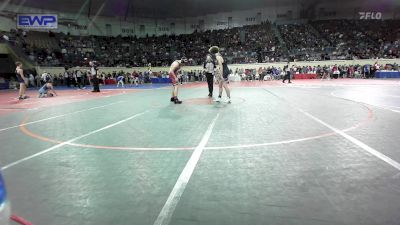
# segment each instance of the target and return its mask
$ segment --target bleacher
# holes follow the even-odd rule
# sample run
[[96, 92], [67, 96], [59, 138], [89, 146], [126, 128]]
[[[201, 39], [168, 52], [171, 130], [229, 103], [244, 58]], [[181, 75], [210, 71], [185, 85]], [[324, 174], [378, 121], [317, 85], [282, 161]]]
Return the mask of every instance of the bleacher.
[[276, 30], [275, 25], [268, 22], [256, 25], [201, 32], [196, 32], [189, 34], [140, 38], [133, 37], [77, 36], [71, 36], [63, 34], [50, 35], [45, 32], [28, 32], [25, 36], [19, 30], [9, 33], [10, 37], [29, 57], [40, 65], [49, 66], [82, 66], [85, 58], [99, 61], [102, 66], [120, 67], [145, 66], [150, 63], [154, 66], [167, 66], [175, 59], [184, 55], [191, 59], [190, 65], [201, 65], [203, 61], [208, 48], [212, 45], [218, 45], [229, 63], [244, 63], [277, 62], [291, 60], [360, 59], [364, 59], [380, 57], [399, 58], [399, 40], [400, 21], [390, 20], [384, 21], [323, 20], [299, 24], [279, 25]]
[[33, 31], [30, 31], [27, 35], [25, 39], [27, 43], [28, 44], [33, 48], [45, 49], [49, 49], [55, 51], [59, 50], [58, 40], [54, 37], [50, 37], [49, 34], [49, 33]]

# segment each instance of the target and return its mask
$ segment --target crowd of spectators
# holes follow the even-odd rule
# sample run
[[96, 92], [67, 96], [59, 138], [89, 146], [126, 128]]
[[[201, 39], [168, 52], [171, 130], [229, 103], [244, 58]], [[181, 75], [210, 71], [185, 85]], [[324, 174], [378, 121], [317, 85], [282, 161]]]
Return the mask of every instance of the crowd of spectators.
[[327, 21], [317, 21], [313, 22], [313, 25], [330, 44], [326, 47], [330, 48], [333, 52], [331, 56], [332, 59], [351, 59], [355, 57], [360, 59], [371, 58], [375, 58], [377, 51], [377, 44], [371, 41], [366, 35], [366, 34], [360, 31], [355, 27], [350, 24], [347, 20], [336, 20], [332, 21], [331, 20]]
[[325, 47], [329, 45], [327, 41], [320, 37], [320, 36], [315, 30], [311, 28], [309, 24], [288, 24], [284, 25], [281, 25], [278, 27], [286, 46], [291, 53], [310, 53], [319, 52], [323, 51]]
[[[28, 87], [39, 87], [44, 84], [45, 79], [51, 79], [54, 86], [63, 86], [81, 88], [87, 85], [91, 85], [91, 79], [89, 71], [83, 69], [75, 68], [73, 69], [68, 69], [61, 73], [56, 74], [44, 71], [42, 74], [35, 74], [30, 71], [26, 71], [28, 78]], [[124, 83], [134, 85], [138, 84], [151, 83], [153, 78], [169, 78], [169, 74], [165, 71], [161, 71], [155, 72], [149, 70], [142, 72], [134, 70], [131, 72], [125, 72], [122, 70], [119, 71], [105, 72], [100, 71], [99, 76], [100, 84], [116, 84], [119, 77], [122, 77]], [[205, 81], [205, 76], [202, 70], [193, 70], [189, 71], [182, 71], [180, 74], [180, 83], [187, 82]], [[134, 81], [137, 80], [137, 83]]]
[[[368, 64], [362, 65], [358, 64], [352, 65], [316, 65], [312, 66], [310, 65], [306, 65], [300, 66], [293, 63], [288, 66], [288, 68], [292, 77], [295, 77], [295, 74], [315, 74], [315, 78], [330, 78], [334, 79], [343, 78], [374, 78], [377, 71], [396, 71], [400, 72], [399, 65], [395, 63], [396, 64], [380, 64], [377, 62], [372, 65]], [[231, 73], [231, 80], [238, 80], [234, 77], [239, 77], [239, 80], [254, 81], [255, 80], [281, 80], [286, 73], [284, 67], [268, 66], [270, 67], [260, 67], [257, 69], [237, 69]]]
[[90, 58], [95, 59], [105, 66], [129, 66], [133, 67], [146, 65], [150, 63], [154, 66], [167, 66], [175, 59], [184, 56], [191, 59], [190, 64], [195, 65], [199, 65], [203, 63], [205, 54], [211, 44], [220, 46], [223, 51], [226, 58], [232, 63], [247, 63], [258, 62], [263, 55], [269, 54], [272, 59], [280, 56], [279, 49], [279, 44], [271, 29], [271, 23], [263, 23], [262, 25], [252, 26], [246, 26], [241, 28], [237, 28], [199, 32], [195, 32], [191, 34], [176, 35], [140, 38], [132, 37], [98, 37], [94, 36], [86, 37], [76, 37], [64, 35], [60, 35], [60, 48], [64, 62], [68, 64], [78, 64], [82, 63], [82, 58]]
[[[352, 65], [304, 65], [300, 66], [290, 62], [289, 69], [292, 77], [295, 77], [295, 74], [315, 74], [315, 78], [330, 78], [334, 79], [343, 78], [374, 78], [377, 71], [395, 71], [400, 72], [400, 68], [398, 64], [380, 64], [377, 62], [372, 65], [368, 64], [362, 65], [358, 64]], [[44, 84], [46, 79], [51, 79], [54, 86], [66, 86], [70, 88], [85, 88], [86, 85], [92, 85], [89, 71], [84, 69], [75, 68], [65, 70], [64, 73], [52, 74], [45, 71], [41, 74], [37, 74], [33, 71], [27, 70], [28, 82], [28, 87], [34, 87], [39, 88]], [[151, 83], [153, 78], [169, 78], [168, 73], [164, 71], [155, 72], [148, 70], [141, 72], [132, 69], [132, 72], [117, 71], [109, 72], [100, 72], [99, 77], [101, 85], [117, 84], [119, 77], [122, 77], [124, 83], [131, 86], [140, 84]], [[260, 67], [257, 69], [235, 69], [230, 71], [231, 81], [281, 80], [285, 74], [285, 67], [271, 66], [266, 67]], [[202, 70], [192, 70], [190, 71], [180, 71], [179, 83], [198, 82], [205, 82], [205, 75]], [[11, 77], [10, 84], [10, 88], [16, 88], [18, 83], [14, 77]], [[0, 85], [6, 82], [0, 80]]]
[[329, 58], [332, 59], [360, 59], [383, 58], [399, 58], [400, 25], [399, 21], [388, 20], [382, 21], [356, 20], [327, 20], [325, 21], [315, 21], [311, 23], [318, 31], [329, 43], [327, 47], [332, 52]]
[[219, 45], [226, 59], [231, 63], [250, 63], [259, 62], [282, 61], [281, 57], [285, 55], [272, 29], [272, 24], [266, 21], [260, 25], [248, 26], [237, 28], [199, 32], [195, 32], [191, 34], [154, 36], [148, 36], [144, 38], [138, 38], [134, 36], [124, 37], [119, 36], [115, 37], [97, 36], [73, 36], [60, 33], [56, 34], [52, 33], [46, 40], [57, 41], [57, 46], [51, 45], [47, 45], [38, 46], [32, 42], [35, 38], [28, 40], [27, 36], [38, 36], [37, 32], [29, 32], [27, 35], [24, 31], [12, 31], [7, 34], [11, 41], [21, 48], [32, 61], [36, 61], [39, 65], [48, 66], [66, 66], [64, 65], [77, 66], [85, 64], [84, 58], [96, 60], [103, 66], [114, 67], [131, 67], [144, 66], [150, 63], [154, 66], [167, 66], [175, 59], [184, 56], [191, 59], [190, 65], [201, 65], [210, 45]]
[[[217, 45], [221, 47], [222, 53], [229, 63], [277, 62], [291, 60], [310, 60], [385, 58], [398, 58], [400, 54], [400, 21], [391, 20], [379, 21], [355, 20], [326, 20], [300, 24], [280, 25], [273, 29], [274, 24], [267, 22], [256, 25], [200, 32], [195, 32], [191, 34], [154, 36], [139, 38], [132, 36], [128, 37], [84, 36], [75, 36], [59, 33], [48, 33], [47, 38], [37, 32], [13, 31], [2, 34], [4, 39], [14, 43], [23, 50], [29, 59], [45, 66], [81, 66], [86, 63], [85, 58], [97, 60], [101, 66], [116, 67], [132, 67], [145, 66], [150, 63], [154, 66], [167, 66], [175, 59], [185, 56], [190, 59], [190, 65], [201, 65], [210, 45]], [[284, 40], [279, 42], [278, 35]]]

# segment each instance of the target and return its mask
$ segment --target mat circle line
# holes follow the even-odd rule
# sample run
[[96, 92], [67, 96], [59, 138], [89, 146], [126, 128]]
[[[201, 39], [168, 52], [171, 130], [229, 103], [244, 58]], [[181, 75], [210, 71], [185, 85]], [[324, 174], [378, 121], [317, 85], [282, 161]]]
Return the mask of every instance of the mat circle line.
[[[287, 144], [306, 141], [313, 140], [325, 137], [336, 135], [336, 132], [328, 132], [317, 135], [301, 138], [280, 141], [252, 144], [241, 145], [223, 146], [205, 147], [206, 150], [216, 150], [231, 149], [246, 148], [267, 146], [276, 145]], [[112, 150], [133, 151], [166, 151], [189, 150], [194, 150], [196, 147], [135, 147], [113, 146], [93, 145], [89, 144], [73, 143], [67, 143], [66, 145], [77, 147], [85, 148], [104, 149]], [[43, 136], [39, 134], [33, 132], [26, 128], [25, 124], [28, 122], [29, 117], [27, 116], [21, 123], [19, 129], [26, 135], [39, 140], [52, 143], [58, 144], [64, 142], [62, 141]], [[365, 104], [361, 105], [368, 110], [368, 115], [366, 119], [350, 127], [340, 130], [346, 132], [353, 130], [365, 124], [371, 120], [374, 116], [373, 110]]]

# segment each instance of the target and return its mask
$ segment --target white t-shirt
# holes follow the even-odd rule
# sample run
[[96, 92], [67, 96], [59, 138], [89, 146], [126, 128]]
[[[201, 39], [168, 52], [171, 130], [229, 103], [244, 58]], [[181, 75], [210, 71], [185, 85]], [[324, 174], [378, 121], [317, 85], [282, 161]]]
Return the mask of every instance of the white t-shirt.
[[44, 82], [46, 79], [47, 73], [43, 73], [41, 76], [41, 78]]
[[214, 64], [211, 62], [207, 62], [205, 65], [205, 72], [208, 73], [214, 73]]
[[93, 76], [97, 75], [97, 71], [96, 71], [95, 67], [91, 67], [91, 75]]

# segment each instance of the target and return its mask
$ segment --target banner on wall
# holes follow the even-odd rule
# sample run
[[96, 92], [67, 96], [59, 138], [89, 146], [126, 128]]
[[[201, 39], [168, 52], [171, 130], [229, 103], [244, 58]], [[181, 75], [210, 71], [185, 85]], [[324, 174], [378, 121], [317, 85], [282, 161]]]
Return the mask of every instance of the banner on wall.
[[18, 14], [17, 17], [17, 29], [57, 29], [58, 27], [58, 18], [57, 14]]

